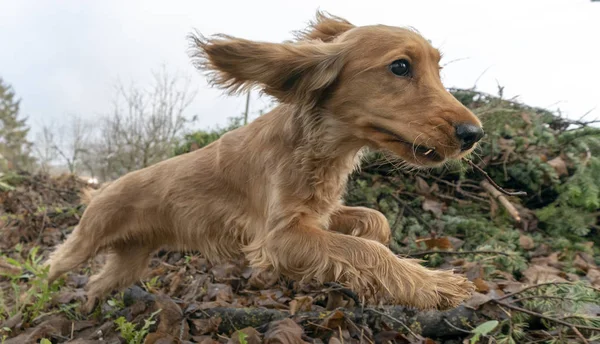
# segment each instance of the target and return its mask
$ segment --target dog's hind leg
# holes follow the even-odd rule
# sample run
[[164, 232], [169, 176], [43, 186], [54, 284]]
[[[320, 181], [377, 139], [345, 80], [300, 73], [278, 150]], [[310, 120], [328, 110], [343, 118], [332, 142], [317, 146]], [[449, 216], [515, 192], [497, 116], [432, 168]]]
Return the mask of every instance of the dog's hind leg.
[[86, 287], [88, 301], [82, 310], [89, 313], [95, 305], [96, 301], [100, 300], [112, 291], [116, 291], [129, 286], [141, 279], [148, 266], [151, 255], [156, 249], [132, 243], [123, 243], [111, 249], [106, 263], [98, 274], [91, 277]]
[[82, 229], [78, 225], [68, 237], [65, 242], [59, 245], [50, 255], [44, 265], [49, 267], [48, 280], [48, 284], [50, 284], [56, 280], [60, 275], [73, 269], [82, 264], [98, 251], [94, 241], [82, 234]]

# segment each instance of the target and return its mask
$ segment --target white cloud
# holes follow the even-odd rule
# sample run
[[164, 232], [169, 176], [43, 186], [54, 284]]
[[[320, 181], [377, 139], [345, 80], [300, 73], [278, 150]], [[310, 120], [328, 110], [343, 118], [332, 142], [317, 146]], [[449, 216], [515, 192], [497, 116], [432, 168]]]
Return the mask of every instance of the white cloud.
[[[243, 98], [224, 97], [220, 91], [208, 88], [203, 79], [192, 67], [186, 54], [187, 42], [184, 37], [195, 27], [207, 35], [222, 32], [255, 40], [278, 41], [290, 38], [290, 31], [302, 28], [313, 16], [317, 8], [342, 16], [358, 25], [383, 24], [415, 27], [444, 51], [445, 61], [461, 58], [469, 58], [449, 65], [444, 69], [444, 81], [447, 86], [470, 87], [480, 77], [477, 87], [493, 94], [496, 90], [496, 80], [505, 88], [507, 96], [520, 95], [522, 100], [534, 105], [549, 106], [555, 103], [571, 117], [577, 117], [598, 105], [600, 70], [597, 61], [600, 54], [600, 45], [596, 44], [600, 30], [600, 3], [593, 3], [588, 0], [522, 0], [386, 1], [278, 1], [272, 0], [250, 1], [117, 1], [87, 2], [77, 1], [43, 2], [32, 0], [0, 1], [0, 75], [14, 87], [23, 100], [23, 112], [31, 118], [34, 126], [41, 121], [58, 120], [67, 113], [79, 113], [91, 118], [109, 110], [112, 93], [112, 83], [117, 79], [142, 81], [150, 79], [150, 70], [165, 62], [171, 69], [193, 74], [193, 81], [201, 88], [192, 111], [200, 115], [200, 126], [209, 126], [224, 123], [227, 117], [240, 114], [244, 109]], [[252, 109], [258, 111], [267, 101], [254, 101]], [[600, 109], [596, 109], [589, 117], [600, 117]]]

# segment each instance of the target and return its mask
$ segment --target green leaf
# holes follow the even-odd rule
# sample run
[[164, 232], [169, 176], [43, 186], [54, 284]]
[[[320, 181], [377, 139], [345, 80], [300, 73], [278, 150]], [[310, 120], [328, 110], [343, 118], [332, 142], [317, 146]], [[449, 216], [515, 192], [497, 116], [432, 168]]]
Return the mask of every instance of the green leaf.
[[239, 332], [238, 335], [239, 342], [242, 344], [247, 344], [246, 337], [248, 336], [247, 334], [243, 332]]
[[477, 333], [481, 335], [486, 335], [496, 328], [498, 326], [499, 322], [496, 320], [492, 320], [481, 324], [474, 329], [473, 328], [472, 333]]
[[496, 320], [492, 320], [481, 324], [471, 331], [474, 335], [470, 340], [471, 344], [477, 343], [477, 342], [481, 336], [485, 336], [486, 335], [492, 331], [498, 326], [499, 322]]

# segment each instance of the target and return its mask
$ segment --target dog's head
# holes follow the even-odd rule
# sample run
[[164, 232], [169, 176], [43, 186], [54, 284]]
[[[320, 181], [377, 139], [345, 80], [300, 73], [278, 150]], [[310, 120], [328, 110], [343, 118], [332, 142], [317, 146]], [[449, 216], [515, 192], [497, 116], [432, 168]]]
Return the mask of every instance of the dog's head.
[[357, 27], [343, 19], [318, 13], [316, 21], [306, 30], [298, 33], [296, 41], [283, 43], [256, 42], [222, 35], [211, 39], [192, 35], [193, 55], [200, 69], [209, 71], [212, 83], [232, 92], [244, 91], [257, 85], [266, 93], [284, 103], [295, 104], [308, 112], [332, 116], [340, 126], [340, 134], [349, 135], [378, 149], [390, 151], [415, 166], [436, 166], [449, 159], [458, 159], [471, 152], [484, 134], [479, 119], [447, 91], [440, 80], [440, 52], [415, 31], [403, 28], [380, 25]]

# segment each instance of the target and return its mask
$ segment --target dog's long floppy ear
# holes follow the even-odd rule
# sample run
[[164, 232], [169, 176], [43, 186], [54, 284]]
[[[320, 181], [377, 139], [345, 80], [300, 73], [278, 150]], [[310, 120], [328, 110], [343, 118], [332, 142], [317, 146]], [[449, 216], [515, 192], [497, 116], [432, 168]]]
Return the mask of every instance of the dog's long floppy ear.
[[317, 39], [328, 43], [341, 34], [355, 27], [356, 26], [345, 19], [321, 11], [317, 11], [315, 20], [310, 22], [308, 28], [295, 32], [295, 36], [298, 41], [307, 40], [312, 40]]
[[339, 43], [327, 43], [317, 40], [292, 43], [277, 43], [259, 42], [223, 35], [219, 35], [209, 39], [199, 35], [191, 35], [192, 50], [190, 54], [197, 68], [208, 73], [210, 83], [233, 94], [245, 91], [255, 86], [262, 88], [263, 92], [272, 96], [284, 103], [292, 103], [313, 106], [320, 97], [320, 93], [333, 83], [344, 65], [345, 44]]

